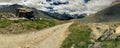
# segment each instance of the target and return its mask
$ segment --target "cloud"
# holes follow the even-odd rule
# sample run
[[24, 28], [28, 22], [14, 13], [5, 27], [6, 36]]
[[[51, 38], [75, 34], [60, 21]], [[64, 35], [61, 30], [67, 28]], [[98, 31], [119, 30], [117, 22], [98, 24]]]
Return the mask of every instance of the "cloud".
[[[73, 14], [80, 14], [87, 13], [88, 15], [93, 13], [97, 13], [96, 12], [101, 10], [105, 8], [111, 4], [111, 3], [115, 1], [116, 0], [91, 0], [87, 1], [87, 2], [86, 4], [85, 0], [0, 0], [0, 5], [11, 4], [18, 4], [25, 5], [30, 7], [34, 7], [40, 10], [53, 12], [57, 12], [62, 14], [63, 13], [67, 13], [72, 15]], [[48, 7], [50, 8], [47, 8]], [[53, 9], [50, 9], [51, 8]], [[50, 11], [51, 10], [53, 11]]]

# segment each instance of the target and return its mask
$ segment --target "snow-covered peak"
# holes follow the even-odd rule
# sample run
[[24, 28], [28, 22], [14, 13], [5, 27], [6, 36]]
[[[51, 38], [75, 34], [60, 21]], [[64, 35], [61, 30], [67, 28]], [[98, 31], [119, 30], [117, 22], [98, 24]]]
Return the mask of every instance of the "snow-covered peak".
[[96, 13], [96, 12], [101, 10], [107, 7], [113, 2], [116, 0], [0, 0], [0, 5], [6, 5], [4, 4], [10, 5], [8, 4], [12, 5], [10, 4], [16, 4], [25, 5], [30, 7], [34, 7], [40, 10], [46, 11], [49, 12], [57, 12], [62, 14], [63, 13], [72, 14], [70, 15], [79, 14], [84, 14], [85, 13], [89, 15], [90, 14]]

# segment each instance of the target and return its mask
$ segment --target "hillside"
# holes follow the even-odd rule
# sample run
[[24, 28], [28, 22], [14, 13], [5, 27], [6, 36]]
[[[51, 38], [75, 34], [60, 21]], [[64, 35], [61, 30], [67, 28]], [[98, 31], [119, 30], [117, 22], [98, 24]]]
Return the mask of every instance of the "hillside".
[[[115, 4], [101, 11], [96, 14], [95, 13], [96, 18], [100, 19], [102, 21], [114, 21], [112, 22], [116, 21], [120, 21], [119, 17], [120, 19], [120, 3], [116, 3], [118, 4]], [[99, 16], [99, 17], [98, 18], [98, 16]]]
[[116, 0], [118, 1], [114, 2], [108, 7], [103, 10], [100, 11], [95, 14], [91, 14], [91, 15], [81, 19], [78, 19], [74, 20], [75, 23], [71, 25], [69, 29], [71, 34], [68, 36], [62, 45], [61, 48], [120, 48], [120, 29], [119, 25], [120, 27], [120, 21], [119, 23], [120, 19], [120, 0]]
[[95, 14], [93, 14], [85, 18], [81, 19], [82, 22], [86, 21], [89, 22], [115, 22], [120, 21], [119, 17], [120, 19], [120, 1], [119, 0], [115, 2], [112, 2], [114, 3], [110, 5], [112, 6], [110, 6], [105, 9], [100, 11]]

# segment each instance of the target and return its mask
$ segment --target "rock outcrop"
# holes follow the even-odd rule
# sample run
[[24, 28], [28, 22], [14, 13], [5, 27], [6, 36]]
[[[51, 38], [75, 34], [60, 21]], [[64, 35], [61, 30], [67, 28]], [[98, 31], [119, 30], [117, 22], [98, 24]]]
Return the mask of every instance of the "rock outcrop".
[[91, 38], [95, 40], [96, 40], [103, 36], [103, 34], [108, 33], [110, 29], [109, 30], [109, 26], [104, 24], [98, 23], [91, 23], [93, 24], [89, 24], [89, 28], [90, 27], [92, 31], [91, 34]]
[[89, 24], [89, 26], [90, 27], [92, 31], [91, 34], [91, 38], [94, 40], [104, 40], [102, 41], [112, 39], [118, 38], [117, 37], [119, 34], [119, 28], [120, 30], [119, 26], [118, 28], [112, 25], [109, 25], [101, 23], [93, 23]]
[[34, 14], [33, 16], [34, 12], [32, 9], [26, 8], [19, 8], [17, 9], [16, 10], [16, 16], [20, 17], [24, 17], [28, 19], [34, 18]]
[[90, 46], [87, 48], [100, 48], [105, 44], [101, 41], [115, 40], [119, 38], [120, 36], [120, 29], [119, 25], [120, 25], [119, 23], [115, 23], [111, 25], [112, 24], [99, 23], [90, 23], [88, 24], [92, 31], [90, 36], [91, 38], [91, 42], [93, 43], [88, 45]]

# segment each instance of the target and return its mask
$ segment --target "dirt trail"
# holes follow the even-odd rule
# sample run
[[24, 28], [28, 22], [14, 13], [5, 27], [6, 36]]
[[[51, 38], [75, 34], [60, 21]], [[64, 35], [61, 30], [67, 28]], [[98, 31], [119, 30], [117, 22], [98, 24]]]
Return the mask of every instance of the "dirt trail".
[[49, 28], [36, 32], [34, 32], [26, 34], [11, 35], [6, 35], [0, 34], [0, 48], [59, 48], [65, 38], [66, 38], [67, 34], [68, 28], [72, 23], [71, 21], [70, 23], [62, 24], [63, 25], [58, 25], [54, 27]]

